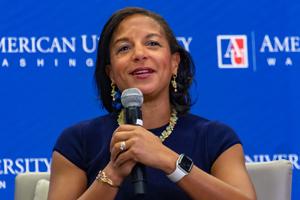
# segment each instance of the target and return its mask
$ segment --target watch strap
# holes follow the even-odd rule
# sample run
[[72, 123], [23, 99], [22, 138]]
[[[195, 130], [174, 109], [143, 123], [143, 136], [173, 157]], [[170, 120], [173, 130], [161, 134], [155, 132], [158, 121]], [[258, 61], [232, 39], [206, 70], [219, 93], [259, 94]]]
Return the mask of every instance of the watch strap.
[[184, 156], [182, 153], [177, 160], [176, 163], [176, 167], [174, 171], [170, 174], [166, 176], [171, 180], [171, 181], [176, 183], [177, 182], [183, 178], [183, 177], [189, 173], [186, 172], [180, 167], [178, 163], [182, 156]]

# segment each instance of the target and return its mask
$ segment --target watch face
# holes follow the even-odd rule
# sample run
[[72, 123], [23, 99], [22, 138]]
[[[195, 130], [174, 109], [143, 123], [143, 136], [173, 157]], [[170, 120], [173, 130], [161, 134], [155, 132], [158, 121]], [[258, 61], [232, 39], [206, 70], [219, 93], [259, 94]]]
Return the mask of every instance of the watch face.
[[184, 155], [181, 157], [181, 159], [179, 163], [180, 167], [187, 172], [190, 172], [192, 168], [193, 164], [193, 161], [188, 157]]

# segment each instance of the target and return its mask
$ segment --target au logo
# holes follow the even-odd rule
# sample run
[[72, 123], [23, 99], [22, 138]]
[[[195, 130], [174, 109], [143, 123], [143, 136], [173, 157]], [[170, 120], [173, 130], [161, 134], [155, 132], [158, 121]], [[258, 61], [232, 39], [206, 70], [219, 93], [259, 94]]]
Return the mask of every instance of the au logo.
[[218, 67], [221, 68], [248, 68], [248, 57], [247, 40], [247, 36], [245, 35], [218, 35], [217, 38], [218, 61]]

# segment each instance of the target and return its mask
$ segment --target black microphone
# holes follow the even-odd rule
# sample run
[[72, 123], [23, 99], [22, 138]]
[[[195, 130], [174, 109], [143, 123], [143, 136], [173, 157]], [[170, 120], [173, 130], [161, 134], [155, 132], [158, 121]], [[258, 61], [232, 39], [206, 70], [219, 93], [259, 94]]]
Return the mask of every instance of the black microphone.
[[[121, 100], [122, 104], [125, 109], [125, 123], [128, 124], [143, 126], [141, 107], [143, 102], [143, 95], [141, 91], [139, 89], [135, 88], [130, 88], [123, 91], [121, 96]], [[146, 181], [147, 183], [146, 176], [145, 167], [142, 163], [137, 163], [134, 167], [131, 173], [131, 179], [133, 186], [134, 191], [134, 195], [142, 196], [146, 194]]]

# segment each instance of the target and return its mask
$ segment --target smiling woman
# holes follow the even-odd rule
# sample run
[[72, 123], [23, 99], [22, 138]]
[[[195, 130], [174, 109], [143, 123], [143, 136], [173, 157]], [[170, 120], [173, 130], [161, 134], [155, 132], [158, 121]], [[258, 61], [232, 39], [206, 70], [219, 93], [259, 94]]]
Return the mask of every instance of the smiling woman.
[[[119, 108], [118, 104], [120, 103], [117, 98], [115, 103], [111, 101], [111, 94], [106, 92], [111, 90], [111, 79], [107, 72], [113, 61], [111, 59], [114, 55], [118, 58], [121, 57], [116, 55], [118, 50], [112, 51], [112, 45], [116, 45], [116, 42], [124, 42], [126, 41], [129, 46], [129, 38], [121, 38], [124, 37], [116, 32], [120, 33], [122, 28], [127, 30], [126, 26], [121, 25], [128, 22], [134, 25], [132, 29], [143, 31], [145, 41], [140, 41], [140, 44], [130, 44], [133, 45], [139, 45], [145, 42], [142, 46], [146, 46], [154, 53], [154, 49], [161, 51], [169, 49], [168, 54], [172, 54], [172, 57], [179, 57], [178, 64], [179, 67], [173, 79], [176, 83], [178, 90], [176, 93], [171, 87], [169, 90], [171, 104], [176, 107], [177, 111], [180, 113], [186, 113], [190, 108], [190, 97], [188, 90], [192, 82], [194, 74], [194, 65], [188, 52], [180, 46], [172, 31], [165, 20], [160, 15], [146, 10], [133, 8], [135, 9], [126, 9], [116, 12], [109, 20], [106, 24], [101, 34], [98, 46], [97, 63], [95, 74], [95, 78], [98, 89], [99, 95], [105, 108], [110, 112], [116, 111], [119, 112]], [[121, 47], [123, 48], [118, 51], [130, 50], [130, 46]], [[136, 47], [132, 50], [140, 50], [140, 46], [131, 46]], [[148, 69], [154, 70], [150, 66]], [[144, 24], [145, 20], [149, 23]], [[189, 43], [192, 39], [188, 39]], [[136, 66], [142, 64], [134, 64]], [[162, 41], [161, 44], [158, 42]]]
[[[170, 28], [163, 18], [157, 14], [141, 8], [125, 8], [114, 13], [103, 28], [98, 45], [97, 62], [95, 72], [95, 78], [100, 98], [109, 114], [88, 121], [82, 122], [67, 129], [61, 134], [54, 148], [51, 172], [49, 199], [87, 199], [139, 199], [139, 195], [134, 197], [132, 184], [130, 180], [130, 174], [134, 166], [138, 163], [146, 165], [147, 191], [143, 199], [236, 199], [256, 199], [254, 190], [246, 170], [242, 146], [238, 137], [231, 128], [219, 122], [211, 121], [189, 113], [191, 104], [189, 90], [194, 74], [194, 65], [188, 52], [179, 45]], [[122, 119], [123, 108], [120, 104], [120, 93], [129, 88], [137, 88], [143, 93], [144, 101], [141, 107], [143, 118], [143, 126], [125, 125]]]
[[169, 94], [169, 85], [172, 75], [176, 76], [180, 58], [178, 53], [171, 54], [167, 39], [164, 32], [158, 23], [150, 17], [138, 14], [125, 18], [115, 31], [112, 37], [110, 48], [110, 64], [107, 66], [108, 74], [113, 84], [116, 84], [121, 91], [127, 88], [136, 87], [140, 89], [144, 95], [144, 99], [150, 98], [154, 95], [161, 97], [160, 102], [166, 101], [165, 104], [169, 104], [169, 99], [162, 94]]

